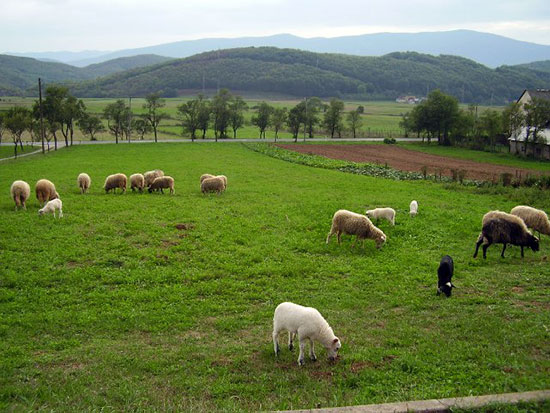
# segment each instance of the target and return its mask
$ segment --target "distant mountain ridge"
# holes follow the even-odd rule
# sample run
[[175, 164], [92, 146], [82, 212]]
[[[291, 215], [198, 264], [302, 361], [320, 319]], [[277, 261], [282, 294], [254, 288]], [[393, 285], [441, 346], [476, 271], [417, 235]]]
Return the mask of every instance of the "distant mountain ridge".
[[[122, 50], [100, 54], [92, 51], [93, 56], [85, 56], [84, 52], [79, 59], [75, 53], [66, 62], [80, 67], [116, 58], [141, 54], [153, 54], [177, 58], [188, 57], [199, 53], [221, 49], [249, 47], [266, 47], [289, 48], [321, 53], [338, 53], [362, 56], [381, 56], [389, 53], [412, 51], [435, 55], [454, 55], [464, 57], [493, 68], [503, 65], [515, 65], [550, 59], [550, 46], [515, 40], [502, 36], [469, 30], [454, 30], [450, 31], [411, 33], [383, 33], [327, 38], [304, 38], [288, 34], [278, 34], [273, 36], [229, 38], [210, 38], [181, 41], [140, 48]], [[40, 58], [61, 59], [61, 55], [56, 57], [53, 52], [49, 54], [42, 54]], [[39, 57], [35, 54], [27, 54], [28, 56]]]
[[142, 55], [120, 58], [81, 68], [76, 67], [62, 63], [41, 61], [31, 58], [6, 55], [0, 55], [0, 95], [20, 95], [30, 88], [36, 87], [38, 76], [46, 83], [58, 83], [70, 81], [80, 81], [95, 78], [138, 67], [147, 66], [172, 60], [171, 58], [153, 55]]
[[269, 47], [249, 47], [208, 52], [181, 59], [176, 59], [150, 67], [136, 68], [92, 81], [87, 81], [71, 85], [71, 89], [75, 95], [83, 97], [102, 97], [143, 96], [153, 92], [159, 92], [165, 96], [177, 96], [183, 93], [195, 93], [203, 88], [213, 90], [224, 88], [236, 91], [260, 93], [278, 93], [300, 97], [309, 96], [330, 97], [334, 96], [364, 99], [393, 99], [401, 95], [425, 96], [429, 90], [440, 89], [459, 98], [462, 102], [503, 104], [517, 98], [525, 88], [546, 88], [550, 82], [550, 73], [521, 66], [502, 66], [494, 70], [463, 57], [445, 55], [435, 56], [413, 52], [396, 52], [380, 57], [372, 57], [308, 52], [292, 49], [281, 49]]

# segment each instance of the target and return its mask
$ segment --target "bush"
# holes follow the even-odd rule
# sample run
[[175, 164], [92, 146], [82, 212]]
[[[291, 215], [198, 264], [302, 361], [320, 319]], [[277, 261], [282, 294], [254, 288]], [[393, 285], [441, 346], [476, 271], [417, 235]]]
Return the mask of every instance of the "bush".
[[512, 174], [510, 173], [501, 173], [500, 178], [501, 176], [501, 182], [503, 186], [510, 186], [512, 181]]
[[397, 142], [395, 138], [384, 138], [383, 142], [386, 144], [396, 144]]

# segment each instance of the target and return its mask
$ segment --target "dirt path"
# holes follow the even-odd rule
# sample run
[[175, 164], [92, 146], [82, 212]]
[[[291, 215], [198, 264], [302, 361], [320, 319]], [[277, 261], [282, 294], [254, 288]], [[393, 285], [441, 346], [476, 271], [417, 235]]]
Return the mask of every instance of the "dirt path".
[[306, 145], [295, 144], [277, 146], [302, 153], [319, 155], [334, 159], [339, 159], [360, 162], [373, 163], [390, 166], [395, 169], [420, 173], [423, 166], [428, 167], [428, 174], [432, 175], [441, 169], [443, 175], [452, 176], [451, 169], [466, 170], [466, 179], [486, 180], [499, 179], [501, 173], [507, 172], [515, 175], [521, 173], [522, 176], [540, 174], [540, 171], [478, 162], [428, 154], [391, 145], [352, 145], [324, 144]]

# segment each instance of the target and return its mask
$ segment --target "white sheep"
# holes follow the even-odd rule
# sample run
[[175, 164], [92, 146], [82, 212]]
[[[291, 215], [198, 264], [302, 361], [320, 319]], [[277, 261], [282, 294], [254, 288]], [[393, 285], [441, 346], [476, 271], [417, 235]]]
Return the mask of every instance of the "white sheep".
[[418, 211], [418, 203], [416, 200], [412, 200], [410, 204], [410, 215], [411, 217], [415, 217], [417, 215]]
[[157, 177], [161, 177], [164, 176], [164, 172], [162, 170], [156, 169], [157, 170], [148, 171], [143, 174], [145, 182], [145, 186], [149, 187]]
[[55, 219], [56, 216], [54, 211], [59, 210], [58, 218], [62, 218], [63, 217], [62, 206], [62, 201], [58, 198], [50, 201], [46, 203], [46, 204], [43, 208], [38, 211], [39, 215], [41, 216], [47, 213], [52, 213]]
[[41, 206], [48, 201], [59, 198], [59, 194], [57, 192], [54, 184], [50, 181], [46, 179], [40, 179], [35, 186], [35, 190], [36, 196]]
[[368, 210], [366, 211], [366, 215], [371, 219], [380, 219], [382, 218], [387, 220], [393, 225], [395, 225], [395, 217], [396, 213], [394, 209], [392, 208], [386, 207], [388, 208], [376, 208], [372, 210]]
[[540, 234], [550, 235], [550, 222], [547, 215], [544, 211], [527, 206], [516, 206], [511, 210], [511, 214], [519, 217], [523, 220], [527, 227], [539, 232], [539, 240], [540, 238]]
[[133, 174], [130, 176], [130, 180], [131, 190], [134, 192], [137, 188], [140, 193], [142, 193], [145, 186], [145, 180], [144, 176], [140, 173], [135, 173], [137, 174]]
[[114, 194], [117, 188], [123, 189], [121, 190], [125, 194], [127, 185], [127, 178], [125, 174], [121, 173], [116, 173], [118, 174], [109, 175], [106, 179], [104, 184], [104, 188], [107, 194], [112, 189]]
[[201, 191], [203, 194], [207, 192], [215, 192], [219, 194], [224, 191], [226, 187], [225, 182], [222, 177], [211, 177], [213, 178], [208, 178], [204, 179], [201, 183]]
[[15, 211], [20, 207], [26, 210], [26, 201], [30, 196], [30, 187], [28, 183], [24, 181], [20, 180], [15, 180], [12, 184], [10, 188], [10, 192], [11, 196], [15, 203]]
[[370, 219], [363, 215], [346, 210], [338, 210], [333, 216], [331, 229], [327, 236], [326, 243], [328, 244], [331, 236], [336, 233], [339, 245], [341, 241], [341, 234], [343, 233], [351, 235], [357, 235], [352, 246], [353, 247], [358, 239], [361, 239], [364, 248], [364, 241], [366, 238], [375, 240], [376, 248], [380, 248], [386, 241], [386, 235], [371, 222]]
[[91, 183], [91, 179], [88, 174], [84, 173], [82, 173], [78, 175], [77, 182], [82, 194], [86, 193], [90, 187]]
[[317, 360], [314, 351], [314, 340], [319, 341], [327, 350], [328, 356], [331, 361], [335, 360], [341, 345], [339, 338], [335, 336], [332, 329], [316, 308], [306, 307], [289, 302], [283, 302], [277, 306], [274, 313], [272, 338], [276, 357], [279, 353], [278, 336], [281, 331], [288, 331], [289, 335], [289, 350], [293, 350], [293, 340], [297, 333], [298, 337], [300, 350], [298, 360], [299, 365], [304, 365], [304, 352], [307, 339], [310, 343], [310, 357], [313, 361]]
[[174, 180], [172, 177], [168, 176], [161, 176], [163, 177], [158, 177], [149, 185], [148, 192], [151, 193], [154, 191], [160, 190], [162, 194], [163, 192], [164, 194], [163, 189], [170, 189], [170, 194], [175, 194], [174, 184]]
[[205, 173], [200, 176], [200, 181], [201, 185], [202, 183], [205, 179], [213, 178], [216, 176], [211, 174]]

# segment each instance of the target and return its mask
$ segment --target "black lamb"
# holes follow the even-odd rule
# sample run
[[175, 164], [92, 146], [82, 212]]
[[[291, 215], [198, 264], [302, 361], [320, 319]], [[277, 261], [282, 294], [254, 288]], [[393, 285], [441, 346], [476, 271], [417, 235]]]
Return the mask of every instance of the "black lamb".
[[438, 270], [438, 280], [437, 295], [443, 292], [447, 297], [450, 297], [452, 293], [452, 288], [456, 288], [451, 282], [454, 271], [454, 266], [453, 259], [449, 255], [445, 255], [441, 260]]

